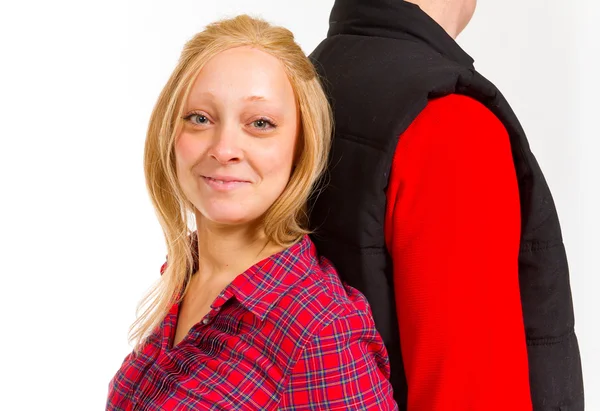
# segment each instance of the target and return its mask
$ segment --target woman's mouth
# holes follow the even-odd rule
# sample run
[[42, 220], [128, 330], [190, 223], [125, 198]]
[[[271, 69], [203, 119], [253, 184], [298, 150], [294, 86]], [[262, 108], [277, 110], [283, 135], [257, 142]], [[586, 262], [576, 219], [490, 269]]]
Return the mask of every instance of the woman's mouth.
[[215, 177], [201, 176], [206, 185], [213, 189], [217, 191], [225, 192], [234, 190], [245, 186], [251, 183], [248, 181], [236, 179], [233, 177], [225, 176], [227, 177]]

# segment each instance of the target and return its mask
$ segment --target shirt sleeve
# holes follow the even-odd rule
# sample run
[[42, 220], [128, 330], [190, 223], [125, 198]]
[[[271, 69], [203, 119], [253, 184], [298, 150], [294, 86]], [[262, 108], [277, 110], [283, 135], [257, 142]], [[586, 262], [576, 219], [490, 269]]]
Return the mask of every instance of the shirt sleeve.
[[389, 362], [385, 348], [367, 308], [362, 312], [354, 312], [348, 315], [338, 317], [322, 330], [306, 347], [291, 373], [287, 388], [279, 405], [279, 410], [369, 410], [378, 411], [397, 410], [389, 377]]
[[400, 331], [401, 346], [408, 386], [408, 411], [493, 410], [531, 410], [526, 345], [518, 279], [518, 257], [520, 241], [520, 211], [518, 186], [508, 135], [502, 123], [482, 104], [465, 96], [451, 95], [430, 102], [400, 139], [395, 153], [387, 195], [386, 226], [386, 242], [392, 256], [395, 294]]

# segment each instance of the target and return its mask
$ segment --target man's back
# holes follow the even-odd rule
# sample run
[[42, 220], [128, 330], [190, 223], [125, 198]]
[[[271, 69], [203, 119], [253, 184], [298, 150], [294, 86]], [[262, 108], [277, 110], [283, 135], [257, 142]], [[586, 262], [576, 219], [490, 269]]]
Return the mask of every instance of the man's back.
[[[497, 89], [474, 71], [472, 61], [440, 27], [414, 5], [395, 0], [357, 1], [336, 1], [329, 36], [312, 54], [334, 108], [336, 128], [327, 186], [314, 205], [311, 218], [317, 234], [313, 236], [321, 253], [330, 258], [344, 279], [364, 293], [370, 301], [378, 328], [386, 343], [392, 364], [392, 379], [399, 404], [434, 410], [457, 409], [531, 409], [519, 378], [527, 368], [527, 358], [514, 353], [525, 351], [523, 318], [517, 318], [522, 304], [509, 296], [520, 290], [529, 352], [531, 391], [536, 411], [564, 405], [584, 407], [579, 354], [573, 330], [573, 316], [567, 268], [558, 221], [549, 191], [517, 120]], [[478, 131], [481, 143], [509, 138], [513, 159], [508, 150], [498, 164], [504, 164], [507, 192], [519, 188], [520, 211], [476, 217], [474, 211], [512, 204], [509, 196], [492, 186], [461, 176], [449, 182], [442, 178], [421, 184], [416, 192], [442, 192], [442, 181], [454, 184], [463, 208], [472, 203], [474, 212], [455, 220], [455, 224], [437, 225], [441, 243], [458, 233], [464, 244], [447, 241], [450, 250], [445, 259], [417, 236], [405, 237], [412, 222], [428, 228], [451, 204], [443, 199], [428, 213], [418, 213], [427, 203], [422, 194], [407, 204], [407, 190], [411, 182], [399, 174], [409, 156], [422, 156], [408, 159], [418, 165], [431, 159], [433, 144], [419, 152], [403, 150], [400, 144], [429, 107], [431, 99], [459, 93], [472, 97], [466, 106], [474, 111], [460, 110], [455, 132], [444, 136], [458, 143], [461, 136], [468, 135], [469, 115], [476, 112], [478, 103], [494, 113], [498, 126], [486, 125]], [[466, 170], [479, 175], [489, 174], [496, 158], [488, 145], [477, 143], [477, 136], [467, 144], [471, 156], [482, 156], [475, 163], [465, 156], [466, 150], [449, 150], [454, 165], [475, 164]], [[522, 217], [521, 237], [511, 236], [514, 251], [494, 255], [490, 249], [506, 245], [501, 226], [518, 227]], [[425, 254], [420, 263], [400, 264], [407, 259], [405, 249], [393, 248], [399, 237]], [[459, 298], [443, 304], [422, 304], [420, 310], [410, 303], [411, 293], [424, 301], [450, 293]], [[454, 342], [436, 337], [436, 332], [444, 327], [470, 331], [458, 335]], [[470, 295], [464, 290], [478, 290], [476, 277], [500, 278], [493, 286]], [[514, 365], [513, 379], [490, 368], [502, 363]], [[430, 401], [413, 398], [418, 390], [433, 381], [436, 388], [428, 389]], [[486, 343], [484, 336], [499, 335], [505, 339], [506, 351], [498, 344]], [[443, 260], [436, 270], [424, 270], [426, 258]], [[482, 379], [499, 386], [494, 390], [476, 390]], [[425, 140], [433, 128], [425, 128], [416, 133]], [[416, 354], [436, 361], [414, 363]], [[492, 398], [493, 392], [506, 393], [506, 399]], [[428, 373], [412, 371], [426, 365], [431, 368]], [[426, 320], [425, 314], [434, 319], [446, 316], [446, 322]], [[460, 313], [459, 306], [465, 314], [451, 319], [448, 312]], [[427, 119], [430, 125], [441, 121], [438, 116]], [[450, 130], [452, 123], [444, 123], [441, 130]], [[507, 224], [490, 224], [504, 217]], [[486, 266], [477, 266], [476, 261], [490, 261]], [[449, 111], [452, 103], [441, 98]], [[404, 218], [389, 218], [401, 212]], [[500, 322], [503, 332], [494, 329]], [[496, 316], [485, 317], [486, 310]], [[505, 306], [492, 308], [504, 301]]]

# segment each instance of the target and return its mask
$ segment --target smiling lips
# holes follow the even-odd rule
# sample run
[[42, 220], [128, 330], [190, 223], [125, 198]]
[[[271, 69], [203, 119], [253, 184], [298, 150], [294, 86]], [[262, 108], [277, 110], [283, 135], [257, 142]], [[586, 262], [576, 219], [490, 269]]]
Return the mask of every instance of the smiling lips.
[[206, 176], [202, 176], [203, 181], [211, 188], [217, 191], [230, 191], [250, 184], [250, 182], [245, 180], [236, 179], [235, 177], [223, 176], [216, 176], [210, 177]]

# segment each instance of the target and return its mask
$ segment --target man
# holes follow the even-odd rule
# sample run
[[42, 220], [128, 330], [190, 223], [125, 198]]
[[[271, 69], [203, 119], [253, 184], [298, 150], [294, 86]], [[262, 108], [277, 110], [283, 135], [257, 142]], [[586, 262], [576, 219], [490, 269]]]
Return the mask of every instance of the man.
[[326, 187], [313, 205], [310, 216], [315, 232], [313, 237], [321, 253], [331, 259], [345, 281], [362, 291], [368, 298], [390, 356], [395, 395], [401, 409], [412, 411], [471, 410], [583, 410], [583, 386], [566, 257], [552, 196], [517, 119], [499, 91], [473, 68], [473, 60], [453, 41], [471, 19], [476, 0], [414, 0], [415, 4], [399, 0], [337, 0], [332, 10], [328, 35], [311, 56], [322, 76], [334, 110], [335, 132]]

